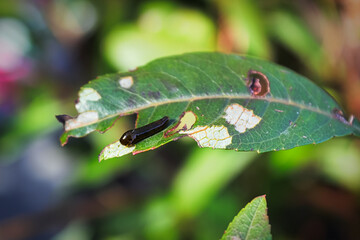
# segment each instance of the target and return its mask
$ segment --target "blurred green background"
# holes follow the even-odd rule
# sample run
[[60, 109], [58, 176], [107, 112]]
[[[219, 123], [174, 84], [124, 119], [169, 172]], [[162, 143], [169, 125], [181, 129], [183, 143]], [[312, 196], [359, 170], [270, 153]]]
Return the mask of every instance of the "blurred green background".
[[54, 239], [58, 240], [79, 239], [131, 240], [136, 239], [219, 239], [234, 216], [253, 198], [263, 194], [267, 195], [269, 217], [274, 239], [358, 239], [360, 232], [360, 141], [352, 137], [334, 139], [322, 144], [302, 147], [291, 150], [261, 154], [217, 150], [199, 149], [192, 139], [183, 139], [166, 145], [154, 151], [98, 163], [97, 156], [103, 147], [117, 139], [126, 130], [133, 128], [135, 116], [122, 118], [105, 134], [94, 133], [82, 139], [71, 139], [65, 147], [61, 148], [58, 139], [63, 129], [53, 116], [64, 113], [75, 115], [74, 101], [80, 86], [99, 75], [132, 69], [158, 57], [194, 51], [219, 51], [254, 55], [286, 66], [311, 79], [332, 94], [348, 112], [360, 118], [360, 1], [344, 0], [289, 1], [285, 0], [181, 0], [165, 1], [135, 0], [14, 0], [0, 2], [0, 239]]

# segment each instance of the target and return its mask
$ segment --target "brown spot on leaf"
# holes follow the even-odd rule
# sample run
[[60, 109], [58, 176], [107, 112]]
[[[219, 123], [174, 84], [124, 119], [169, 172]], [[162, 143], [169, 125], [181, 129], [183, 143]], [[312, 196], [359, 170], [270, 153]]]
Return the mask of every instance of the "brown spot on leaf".
[[254, 96], [262, 97], [267, 95], [270, 91], [270, 85], [267, 77], [262, 73], [258, 71], [252, 70], [251, 69], [248, 73], [247, 83], [250, 93]]
[[349, 124], [349, 123], [346, 119], [343, 113], [340, 109], [335, 108], [332, 111], [333, 118], [334, 117], [338, 120], [345, 124]]

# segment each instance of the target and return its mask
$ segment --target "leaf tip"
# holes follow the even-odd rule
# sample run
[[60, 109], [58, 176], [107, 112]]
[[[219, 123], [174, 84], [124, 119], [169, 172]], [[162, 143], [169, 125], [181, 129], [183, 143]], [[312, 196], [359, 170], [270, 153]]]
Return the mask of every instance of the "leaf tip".
[[67, 121], [71, 119], [72, 119], [74, 118], [68, 115], [63, 114], [61, 115], [55, 115], [55, 117], [59, 122], [63, 124], [64, 127], [66, 122]]
[[68, 136], [69, 138], [68, 133], [69, 132], [64, 132], [60, 137], [60, 143], [62, 147], [66, 145], [68, 141]]

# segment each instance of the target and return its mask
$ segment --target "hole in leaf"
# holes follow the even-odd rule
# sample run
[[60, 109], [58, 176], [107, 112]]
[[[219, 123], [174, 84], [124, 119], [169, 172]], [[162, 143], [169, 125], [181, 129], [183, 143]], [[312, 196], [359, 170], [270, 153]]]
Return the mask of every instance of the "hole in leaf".
[[254, 70], [250, 70], [248, 74], [247, 83], [248, 81], [248, 87], [250, 92], [253, 96], [257, 96], [262, 97], [269, 93], [270, 92], [270, 88], [268, 78], [262, 73]]

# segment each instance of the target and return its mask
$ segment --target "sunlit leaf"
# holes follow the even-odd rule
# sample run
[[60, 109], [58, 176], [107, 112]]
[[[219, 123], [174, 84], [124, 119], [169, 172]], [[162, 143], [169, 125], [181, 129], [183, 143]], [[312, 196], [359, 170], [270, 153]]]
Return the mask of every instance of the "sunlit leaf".
[[112, 29], [104, 40], [104, 54], [111, 64], [118, 69], [132, 69], [153, 59], [169, 55], [180, 54], [185, 52], [202, 51], [211, 51], [215, 50], [216, 42], [216, 35], [214, 23], [200, 11], [180, 7], [169, 1], [157, 2], [153, 2], [149, 1], [137, 20], [138, 21], [127, 24], [122, 23]]
[[[213, 151], [210, 149], [205, 150], [195, 149], [177, 175], [171, 188], [170, 194], [166, 197], [150, 202], [145, 217], [146, 221], [145, 228], [149, 239], [157, 239], [162, 238], [171, 239], [167, 234], [173, 234], [176, 229], [176, 223], [179, 222], [192, 220], [199, 216], [202, 218], [204, 213], [209, 211], [209, 206], [217, 195], [215, 202], [219, 201], [219, 194], [229, 183], [234, 178], [244, 170], [258, 155], [254, 152], [244, 153], [239, 153], [232, 151]], [[222, 212], [227, 211], [221, 206]], [[210, 230], [205, 233], [210, 235]], [[219, 233], [224, 229], [220, 228]], [[110, 162], [119, 162], [117, 161], [107, 161]]]
[[272, 239], [271, 235], [270, 230], [269, 220], [267, 214], [267, 209], [265, 196], [260, 196], [251, 201], [250, 203], [245, 206], [229, 225], [222, 238], [222, 240], [239, 240], [248, 239], [257, 240]]
[[195, 151], [195, 153], [191, 155], [186, 163], [177, 176], [172, 189], [172, 200], [174, 204], [174, 208], [178, 211], [179, 215], [188, 217], [196, 214], [203, 209], [210, 200], [227, 184], [238, 174], [243, 170], [244, 170], [249, 163], [256, 158], [257, 154], [249, 152], [247, 153], [238, 153], [230, 151], [225, 152], [221, 151]]
[[320, 143], [333, 137], [351, 134], [360, 135], [360, 123], [355, 119], [347, 122], [339, 105], [323, 90], [307, 79], [281, 66], [255, 58], [217, 53], [190, 53], [156, 60], [134, 71], [102, 76], [82, 87], [76, 105], [79, 114], [76, 118], [65, 115], [58, 116], [58, 120], [64, 124], [65, 131], [61, 138], [62, 145], [66, 144], [68, 136], [81, 137], [93, 131], [107, 131], [118, 117], [138, 112], [136, 127], [141, 127], [167, 116], [170, 120], [166, 129], [138, 143], [127, 146], [120, 144], [118, 140], [106, 147], [100, 155], [100, 160], [121, 156], [130, 153], [134, 154], [153, 149], [184, 136], [189, 136], [196, 140], [200, 147], [204, 147], [262, 152], [289, 149], [297, 146]]

